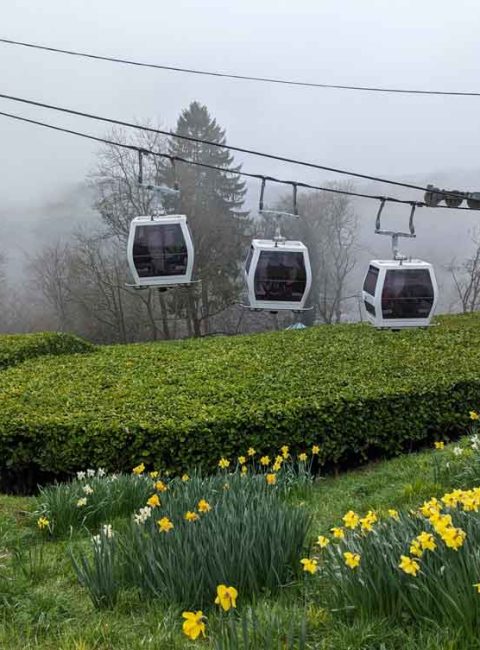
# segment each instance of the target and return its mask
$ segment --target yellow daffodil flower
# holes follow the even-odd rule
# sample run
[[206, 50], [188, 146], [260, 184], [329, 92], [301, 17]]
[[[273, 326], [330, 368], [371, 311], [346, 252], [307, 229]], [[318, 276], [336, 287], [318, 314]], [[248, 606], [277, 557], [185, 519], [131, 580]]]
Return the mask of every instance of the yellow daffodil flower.
[[228, 611], [232, 608], [236, 608], [236, 600], [238, 596], [238, 591], [233, 587], [228, 587], [222, 584], [217, 586], [217, 596], [214, 603], [222, 607], [224, 611]]
[[287, 445], [283, 445], [281, 448], [281, 452], [284, 459], [287, 459], [289, 454], [289, 446]]
[[342, 539], [346, 536], [345, 535], [343, 528], [339, 527], [335, 527], [331, 529], [331, 531], [334, 537], [338, 539]]
[[437, 548], [434, 536], [430, 533], [424, 531], [419, 534], [416, 538], [420, 544], [423, 550], [428, 550], [433, 551]]
[[269, 456], [267, 455], [265, 455], [260, 458], [260, 464], [264, 466], [268, 466], [270, 464], [271, 460]]
[[155, 482], [154, 486], [156, 490], [157, 490], [160, 492], [164, 492], [168, 490], [167, 486], [163, 481], [159, 480], [160, 481]]
[[312, 448], [312, 455], [318, 455], [320, 451], [320, 446], [318, 445], [313, 445]]
[[160, 505], [160, 500], [157, 494], [153, 494], [147, 501], [147, 505], [153, 508], [155, 507], [159, 507]]
[[418, 539], [414, 539], [411, 543], [409, 551], [411, 555], [421, 558], [423, 554], [423, 550], [421, 545]]
[[475, 411], [470, 411], [469, 414], [469, 416], [472, 421], [476, 421], [480, 419], [480, 415]]
[[142, 463], [132, 469], [133, 474], [138, 475], [142, 474], [145, 470], [145, 467], [144, 463]]
[[301, 462], [306, 462], [308, 457], [306, 453], [304, 452], [303, 452], [298, 455], [298, 460]]
[[281, 464], [276, 462], [272, 465], [272, 468], [273, 472], [279, 472], [281, 469]]
[[445, 446], [445, 443], [442, 441], [437, 441], [433, 444], [435, 445], [435, 449], [439, 450], [443, 450]]
[[458, 528], [451, 527], [446, 529], [440, 534], [442, 539], [447, 547], [452, 549], [456, 551], [462, 546], [466, 538], [466, 533], [462, 529]]
[[205, 632], [206, 628], [205, 621], [206, 620], [201, 610], [200, 610], [196, 612], [183, 612], [182, 616], [185, 620], [182, 627], [184, 634], [192, 640], [196, 640], [201, 633], [205, 638]]
[[256, 450], [252, 447], [250, 447], [247, 451], [247, 455], [251, 457], [255, 455], [256, 454]]
[[360, 523], [362, 530], [368, 532], [372, 531], [373, 527], [373, 524], [377, 522], [377, 516], [373, 511], [369, 511], [366, 516], [361, 519], [360, 518]]
[[399, 568], [407, 574], [414, 576], [416, 576], [420, 568], [419, 563], [415, 560], [407, 556], [402, 555], [400, 560]]
[[266, 474], [265, 478], [268, 485], [275, 485], [276, 483], [276, 474], [274, 473], [268, 473], [270, 474]]
[[156, 479], [158, 477], [159, 473], [158, 471], [151, 471], [149, 474], [150, 478], [152, 479]]
[[388, 514], [391, 518], [399, 520], [399, 514], [397, 510], [395, 509], [388, 509]]
[[37, 521], [37, 525], [40, 530], [42, 530], [49, 527], [50, 522], [49, 521], [45, 516], [40, 516]]
[[480, 583], [475, 583], [477, 584], [473, 584], [473, 587], [477, 589], [477, 593], [480, 593]]
[[303, 566], [303, 570], [312, 574], [314, 574], [318, 569], [318, 561], [315, 559], [305, 558], [300, 561]]
[[190, 480], [190, 478], [188, 474], [186, 473], [182, 475], [181, 480], [184, 482], [186, 482]]
[[187, 511], [184, 516], [184, 518], [186, 521], [193, 522], [198, 520], [199, 519], [199, 515], [196, 513], [191, 511]]
[[218, 464], [218, 466], [222, 469], [226, 469], [229, 467], [230, 463], [231, 462], [227, 459], [222, 457], [219, 461]]
[[326, 548], [328, 545], [330, 543], [328, 538], [322, 535], [321, 535], [319, 536], [318, 537], [316, 543], [320, 548]]
[[243, 467], [242, 465], [241, 471], [242, 475], [246, 475], [248, 471], [248, 468], [244, 465]]
[[206, 513], [211, 510], [211, 506], [210, 505], [205, 499], [201, 499], [198, 503], [197, 507], [200, 513]]
[[353, 569], [359, 566], [360, 562], [360, 555], [356, 553], [348, 552], [348, 551], [343, 553], [345, 563], [349, 568]]
[[358, 525], [360, 520], [360, 517], [353, 511], [351, 510], [345, 514], [343, 518], [344, 523], [347, 528], [355, 529]]
[[160, 531], [163, 532], [168, 533], [174, 526], [170, 519], [169, 518], [165, 516], [156, 522], [158, 526]]
[[238, 458], [238, 462], [240, 465], [244, 465], [246, 462], [246, 457], [244, 456], [239, 456]]

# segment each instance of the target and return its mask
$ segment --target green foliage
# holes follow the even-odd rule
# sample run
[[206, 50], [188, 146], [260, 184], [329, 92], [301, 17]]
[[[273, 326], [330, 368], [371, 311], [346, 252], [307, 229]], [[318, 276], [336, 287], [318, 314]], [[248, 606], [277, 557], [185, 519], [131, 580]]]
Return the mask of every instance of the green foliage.
[[67, 483], [60, 483], [40, 489], [40, 494], [37, 500], [37, 507], [33, 515], [35, 519], [46, 517], [49, 522], [49, 533], [56, 537], [63, 537], [79, 531], [83, 528], [95, 530], [103, 523], [111, 522], [118, 518], [132, 515], [136, 510], [145, 505], [148, 498], [154, 492], [153, 481], [146, 476], [126, 475], [111, 475], [103, 476], [90, 470], [94, 476], [77, 479]]
[[6, 335], [0, 335], [0, 370], [17, 364], [27, 359], [39, 357], [47, 355], [63, 355], [68, 354], [90, 352], [95, 349], [93, 345], [78, 337], [70, 334], [46, 332], [42, 333]]
[[372, 458], [398, 454], [441, 436], [457, 434], [468, 422], [468, 411], [478, 406], [480, 354], [480, 315], [442, 318], [436, 328], [401, 332], [379, 331], [364, 325], [321, 326], [305, 330], [182, 342], [104, 347], [91, 354], [31, 360], [0, 373], [0, 468], [32, 468], [55, 473], [70, 472], [90, 465], [128, 471], [138, 462], [179, 473], [189, 467], [213, 468], [221, 454], [233, 459], [251, 445], [259, 451], [271, 452], [287, 442], [295, 453], [317, 443], [321, 445], [320, 462], [330, 464], [358, 464]]
[[[155, 597], [169, 604], [175, 603], [187, 609], [209, 608], [213, 606], [217, 585], [222, 584], [235, 586], [244, 601], [266, 591], [273, 593], [298, 574], [300, 558], [310, 523], [310, 516], [304, 507], [293, 507], [282, 500], [278, 491], [267, 485], [263, 476], [245, 477], [238, 474], [221, 475], [205, 478], [194, 476], [187, 483], [177, 480], [171, 483], [169, 489], [161, 494], [161, 506], [151, 509], [142, 524], [132, 520], [123, 531], [116, 531], [110, 540], [104, 539], [105, 545], [95, 544], [92, 564], [84, 554], [75, 565], [80, 580], [88, 586], [94, 604], [98, 605], [99, 595], [105, 592], [103, 585], [114, 583], [113, 574], [123, 575], [122, 588], [137, 588], [143, 599]], [[116, 562], [108, 555], [106, 564], [102, 564], [101, 559], [109, 542], [117, 547]], [[160, 532], [157, 521], [166, 516], [174, 526], [169, 532]], [[198, 506], [200, 499], [205, 499], [212, 508], [203, 514]], [[196, 512], [197, 520], [188, 522], [184, 517], [187, 512]]]

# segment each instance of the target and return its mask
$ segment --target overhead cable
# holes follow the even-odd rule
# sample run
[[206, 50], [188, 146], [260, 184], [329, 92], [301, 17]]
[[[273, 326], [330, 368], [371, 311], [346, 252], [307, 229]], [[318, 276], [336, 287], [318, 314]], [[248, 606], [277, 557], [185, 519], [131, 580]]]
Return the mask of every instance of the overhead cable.
[[[0, 92], [0, 98], [12, 101], [85, 118], [125, 127], [158, 134], [177, 139], [184, 140], [246, 154], [286, 163], [357, 178], [425, 192], [429, 192], [431, 188], [376, 176], [333, 167], [296, 159], [237, 146], [224, 144], [173, 132], [116, 119], [54, 105], [7, 94]], [[461, 197], [454, 192], [448, 192], [452, 196]], [[437, 190], [441, 193], [448, 194], [447, 191]]]
[[444, 96], [480, 97], [480, 92], [474, 91], [457, 91], [431, 90], [408, 88], [383, 87], [326, 83], [283, 79], [279, 78], [236, 74], [210, 70], [205, 70], [139, 61], [116, 57], [102, 55], [27, 42], [4, 38], [0, 38], [0, 43], [67, 55], [101, 61], [146, 68], [156, 69], [173, 72], [245, 81], [312, 88], [368, 92], [375, 93]]

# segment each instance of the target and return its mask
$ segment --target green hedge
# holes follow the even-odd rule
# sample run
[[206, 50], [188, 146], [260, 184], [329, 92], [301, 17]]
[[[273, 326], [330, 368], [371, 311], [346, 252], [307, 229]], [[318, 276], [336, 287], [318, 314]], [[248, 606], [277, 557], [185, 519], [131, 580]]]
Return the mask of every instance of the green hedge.
[[0, 335], [0, 370], [13, 365], [30, 358], [34, 358], [45, 355], [59, 355], [92, 351], [95, 347], [86, 341], [78, 337], [68, 334], [47, 332], [44, 333]]
[[275, 449], [285, 443], [298, 450], [318, 442], [322, 447], [321, 460], [330, 463], [357, 463], [372, 457], [395, 454], [433, 438], [454, 433], [467, 424], [468, 410], [480, 406], [480, 320], [478, 316], [442, 318], [436, 328], [400, 332], [378, 331], [365, 325], [322, 326], [306, 330], [172, 343], [158, 343], [98, 348], [94, 354], [30, 360], [0, 373], [0, 470], [30, 468], [58, 474], [92, 466], [127, 470], [139, 461], [177, 471], [196, 465], [212, 467], [221, 455], [233, 457], [251, 445], [260, 450]]

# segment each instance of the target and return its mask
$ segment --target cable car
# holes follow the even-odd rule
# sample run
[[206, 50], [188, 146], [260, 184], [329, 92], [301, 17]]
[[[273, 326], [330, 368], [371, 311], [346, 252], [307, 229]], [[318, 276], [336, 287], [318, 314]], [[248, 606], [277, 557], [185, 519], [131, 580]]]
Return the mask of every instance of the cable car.
[[267, 310], [274, 312], [281, 310], [301, 311], [305, 309], [305, 304], [311, 287], [312, 277], [310, 261], [307, 247], [300, 241], [253, 239], [245, 265], [245, 277], [248, 293], [249, 305], [250, 309]]
[[163, 215], [159, 216], [138, 216], [131, 221], [127, 247], [127, 255], [129, 266], [135, 282], [134, 286], [138, 288], [157, 287], [157, 288], [188, 284], [192, 283], [192, 275], [194, 259], [194, 249], [191, 235], [185, 215]]
[[425, 327], [429, 325], [436, 306], [438, 295], [438, 288], [433, 267], [430, 263], [417, 259], [400, 260], [375, 260], [371, 261], [364, 281], [362, 294], [367, 318], [375, 327], [397, 329], [411, 327]]

